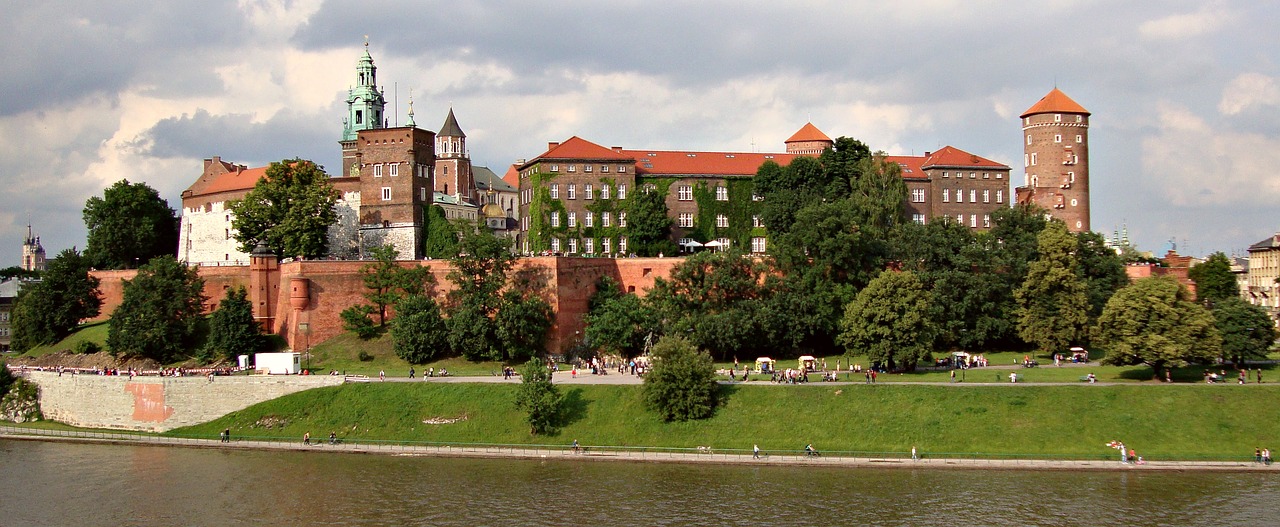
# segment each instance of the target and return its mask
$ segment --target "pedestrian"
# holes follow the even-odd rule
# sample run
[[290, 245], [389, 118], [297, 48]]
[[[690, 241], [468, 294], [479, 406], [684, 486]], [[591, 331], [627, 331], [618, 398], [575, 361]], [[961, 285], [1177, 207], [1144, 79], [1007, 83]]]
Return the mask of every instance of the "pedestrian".
[[1171, 376], [1171, 370], [1172, 369], [1168, 368], [1165, 371], [1165, 381], [1169, 383], [1172, 383]]
[[1255, 447], [1255, 458], [1254, 462], [1257, 463], [1262, 463], [1263, 461], [1263, 456], [1261, 448], [1257, 447]]
[[951, 384], [956, 382], [956, 373], [955, 369], [952, 369], [950, 373], [950, 380]]
[[1262, 378], [1262, 371], [1260, 367], [1256, 370], [1256, 382], [1259, 384], [1263, 383]]
[[864, 371], [865, 383], [870, 385], [871, 381], [871, 373], [870, 371], [866, 371], [865, 373]]
[[1263, 463], [1269, 467], [1272, 463], [1271, 453], [1269, 448], [1263, 450], [1263, 454], [1262, 455], [1263, 459]]
[[379, 375], [380, 381], [385, 381], [385, 372], [384, 370], [380, 370]]
[[1127, 459], [1127, 452], [1125, 446], [1123, 442], [1119, 442], [1117, 447], [1120, 451], [1121, 463], [1124, 464], [1128, 464]]
[[919, 457], [918, 456], [916, 447], [913, 445], [911, 448], [911, 457], [913, 461], [918, 461]]
[[431, 367], [429, 370], [429, 377], [434, 377], [434, 367]]
[[220, 440], [223, 444], [228, 442], [229, 432], [229, 428], [221, 432], [220, 433]]
[[304, 445], [310, 445], [310, 436], [309, 432], [305, 432], [303, 437], [303, 441]]
[[759, 459], [760, 455], [760, 448], [759, 450], [758, 444], [753, 444], [753, 459]]
[[409, 379], [414, 379], [415, 377], [415, 370], [412, 366], [409, 371]]
[[870, 373], [871, 375], [871, 381], [872, 383], [876, 383], [877, 371], [873, 368]]
[[329, 435], [329, 444], [332, 445], [336, 445], [336, 434], [333, 430]]

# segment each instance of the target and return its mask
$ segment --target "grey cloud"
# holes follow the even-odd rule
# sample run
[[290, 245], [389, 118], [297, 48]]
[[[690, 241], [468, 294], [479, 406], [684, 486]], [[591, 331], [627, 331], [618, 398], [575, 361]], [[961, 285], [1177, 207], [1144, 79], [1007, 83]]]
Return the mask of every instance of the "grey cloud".
[[285, 110], [263, 123], [252, 122], [249, 115], [237, 114], [213, 115], [202, 109], [191, 115], [164, 119], [140, 135], [133, 142], [143, 154], [158, 157], [206, 158], [217, 155], [229, 161], [251, 165], [259, 165], [289, 157], [300, 157], [314, 160], [328, 167], [336, 167], [340, 156], [337, 141], [341, 136], [340, 112], [335, 108], [332, 112], [322, 115], [300, 114]]

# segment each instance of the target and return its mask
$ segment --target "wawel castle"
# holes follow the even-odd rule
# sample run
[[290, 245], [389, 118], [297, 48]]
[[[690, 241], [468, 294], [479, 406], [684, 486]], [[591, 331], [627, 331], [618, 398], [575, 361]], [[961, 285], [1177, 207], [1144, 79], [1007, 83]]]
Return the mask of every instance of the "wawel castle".
[[[753, 190], [752, 179], [763, 162], [771, 161], [784, 166], [797, 156], [817, 156], [834, 141], [810, 122], [799, 129], [778, 153], [657, 150], [602, 146], [577, 136], [550, 144], [542, 154], [512, 164], [501, 179], [486, 167], [472, 166], [464, 134], [452, 110], [437, 133], [416, 127], [411, 100], [406, 126], [390, 127], [382, 89], [376, 85], [376, 67], [367, 49], [356, 63], [356, 83], [350, 90], [341, 138], [342, 169], [331, 181], [342, 196], [337, 206], [339, 221], [329, 229], [330, 257], [337, 259], [361, 259], [374, 247], [392, 243], [403, 258], [421, 258], [427, 205], [441, 205], [447, 217], [475, 220], [500, 233], [515, 238], [517, 251], [526, 254], [613, 256], [629, 254], [627, 213], [638, 191], [661, 190], [673, 223], [672, 236], [682, 249], [731, 246], [758, 253], [768, 250], [768, 231], [759, 218], [760, 198]], [[992, 212], [1016, 201], [1041, 205], [1076, 231], [1089, 230], [1087, 111], [1056, 88], [1021, 116], [1025, 137], [1024, 184], [1015, 190], [1010, 184], [1011, 167], [949, 145], [921, 156], [886, 156], [899, 165], [908, 189], [905, 206], [910, 219], [923, 224], [945, 217], [975, 230], [990, 228]], [[184, 193], [179, 259], [206, 265], [244, 265], [249, 259], [234, 237], [227, 201], [242, 198], [265, 173], [265, 167], [249, 168], [214, 157], [205, 160], [202, 173]]]

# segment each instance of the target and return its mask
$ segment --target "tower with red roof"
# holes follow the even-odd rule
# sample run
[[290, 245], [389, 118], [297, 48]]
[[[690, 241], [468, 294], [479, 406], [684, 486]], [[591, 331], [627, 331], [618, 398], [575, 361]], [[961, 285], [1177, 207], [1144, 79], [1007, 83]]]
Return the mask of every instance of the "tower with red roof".
[[1090, 231], [1088, 131], [1090, 113], [1056, 87], [1021, 115], [1023, 133], [1025, 177], [1024, 186], [1016, 189], [1018, 203], [1032, 203], [1049, 210], [1051, 215], [1065, 222], [1070, 232]]

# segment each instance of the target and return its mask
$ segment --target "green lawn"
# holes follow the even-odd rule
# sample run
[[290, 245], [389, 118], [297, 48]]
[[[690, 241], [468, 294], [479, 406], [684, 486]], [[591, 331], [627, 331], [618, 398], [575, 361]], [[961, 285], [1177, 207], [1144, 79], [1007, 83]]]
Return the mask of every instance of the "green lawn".
[[87, 341], [96, 343], [105, 350], [108, 331], [108, 325], [106, 321], [81, 325], [77, 330], [67, 337], [56, 343], [33, 348], [21, 355], [28, 357], [38, 357], [60, 351], [74, 351], [76, 346], [81, 342]]
[[[530, 437], [522, 415], [513, 406], [516, 384], [359, 383], [307, 391], [266, 402], [202, 425], [176, 430], [170, 434], [214, 437], [227, 426], [239, 437], [300, 438], [305, 431], [322, 438], [333, 431], [346, 440], [377, 440], [521, 444], [567, 444], [576, 439], [587, 445], [682, 447], [708, 445], [721, 449], [749, 449], [754, 443], [769, 451], [795, 450], [810, 442], [825, 451], [906, 452], [913, 444], [926, 453], [978, 453], [1027, 457], [1054, 455], [1100, 458], [1113, 454], [1104, 444], [1119, 439], [1153, 460], [1237, 457], [1280, 441], [1280, 407], [1272, 404], [1280, 394], [1280, 384], [1243, 387], [1194, 384], [1134, 386], [921, 386], [811, 385], [799, 386], [722, 386], [725, 402], [712, 419], [687, 423], [662, 423], [643, 407], [639, 386], [560, 386], [567, 397], [567, 424], [555, 437]], [[453, 424], [423, 424], [430, 418], [466, 419]], [[1228, 408], [1248, 409], [1248, 413], [1230, 412]]]
[[[497, 361], [472, 362], [458, 357], [446, 359], [422, 365], [412, 365], [396, 356], [389, 332], [371, 340], [361, 340], [350, 332], [345, 332], [313, 347], [309, 358], [304, 355], [303, 365], [322, 374], [334, 369], [348, 374], [375, 376], [381, 371], [392, 377], [407, 377], [411, 365], [419, 375], [433, 367], [437, 372], [446, 368], [453, 376], [487, 376], [493, 374], [500, 375], [503, 365]], [[365, 352], [372, 360], [360, 361], [360, 351]]]

